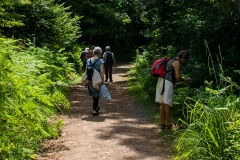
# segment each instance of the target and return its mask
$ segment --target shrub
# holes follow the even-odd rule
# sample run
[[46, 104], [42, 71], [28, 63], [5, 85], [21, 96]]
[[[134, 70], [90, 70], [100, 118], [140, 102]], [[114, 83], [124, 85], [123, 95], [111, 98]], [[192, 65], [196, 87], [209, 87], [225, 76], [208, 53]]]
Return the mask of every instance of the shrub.
[[68, 110], [70, 109], [70, 104], [61, 90], [67, 87], [73, 76], [70, 76], [72, 71], [71, 64], [67, 63], [65, 57], [54, 54], [48, 50], [30, 47], [24, 47], [17, 45], [17, 41], [0, 38], [0, 65], [1, 63], [0, 72], [1, 73], [0, 80], [0, 107], [1, 105], [0, 114], [0, 127], [1, 125], [0, 133], [1, 137], [0, 138], [0, 159], [24, 159], [33, 158], [33, 155], [38, 145], [43, 139], [50, 138], [56, 138], [59, 136], [59, 132], [61, 121], [59, 121], [55, 124], [49, 123], [51, 116], [53, 116], [55, 112], [63, 106]]
[[220, 65], [216, 68], [213, 64], [211, 54], [207, 46], [207, 50], [209, 54], [209, 70], [212, 75], [216, 78], [215, 83], [206, 81], [205, 82], [206, 85], [205, 90], [199, 90], [198, 94], [194, 97], [187, 99], [185, 105], [187, 106], [187, 110], [185, 113], [185, 119], [180, 119], [180, 121], [186, 125], [186, 129], [181, 130], [177, 133], [180, 135], [177, 141], [177, 154], [176, 159], [220, 159], [224, 160], [233, 159], [239, 159], [240, 152], [239, 141], [239, 134], [240, 124], [238, 119], [240, 115], [239, 111], [240, 107], [239, 98], [238, 96], [234, 94], [236, 90], [239, 90], [240, 88], [236, 83], [232, 82], [231, 78], [224, 76], [224, 73], [220, 59], [218, 61]]

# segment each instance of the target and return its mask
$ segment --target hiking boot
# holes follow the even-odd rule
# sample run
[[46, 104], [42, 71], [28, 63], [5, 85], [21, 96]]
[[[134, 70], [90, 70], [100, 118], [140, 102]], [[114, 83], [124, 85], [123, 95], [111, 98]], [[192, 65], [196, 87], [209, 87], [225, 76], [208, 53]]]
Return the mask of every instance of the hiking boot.
[[113, 82], [113, 80], [108, 81], [111, 82]]
[[106, 82], [109, 80], [105, 79], [105, 83]]
[[167, 130], [171, 130], [172, 128], [172, 126], [170, 125], [166, 125], [165, 128]]
[[163, 130], [167, 127], [165, 125], [161, 125], [160, 128], [160, 129], [164, 129]]
[[93, 111], [92, 115], [94, 116], [98, 116], [99, 115], [98, 111], [94, 110]]
[[97, 107], [96, 111], [98, 112], [96, 113], [99, 113], [100, 107]]

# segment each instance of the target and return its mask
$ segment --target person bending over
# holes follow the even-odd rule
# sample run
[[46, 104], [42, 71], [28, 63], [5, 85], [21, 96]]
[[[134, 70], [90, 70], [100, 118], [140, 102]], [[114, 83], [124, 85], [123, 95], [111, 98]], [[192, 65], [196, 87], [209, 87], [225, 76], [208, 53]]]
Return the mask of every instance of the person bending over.
[[[189, 76], [186, 78], [182, 78], [180, 74], [180, 68], [181, 64], [185, 64], [189, 57], [187, 50], [183, 50], [178, 53], [178, 56], [168, 61], [166, 65], [165, 72], [166, 70], [165, 78], [163, 78], [159, 77], [158, 80], [156, 88], [156, 93], [155, 102], [159, 103], [161, 104], [159, 109], [160, 115], [161, 125], [161, 129], [171, 129], [171, 109], [173, 106], [174, 86], [174, 85], [176, 81], [181, 82], [186, 82], [190, 80]], [[163, 89], [164, 87], [164, 91], [162, 94]]]

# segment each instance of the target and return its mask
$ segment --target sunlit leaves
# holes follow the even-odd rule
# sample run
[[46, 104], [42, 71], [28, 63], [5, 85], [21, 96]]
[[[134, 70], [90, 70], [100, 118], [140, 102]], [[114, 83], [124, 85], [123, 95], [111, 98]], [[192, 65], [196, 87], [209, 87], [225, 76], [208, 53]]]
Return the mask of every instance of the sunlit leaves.
[[18, 26], [24, 26], [24, 24], [21, 19], [25, 16], [24, 15], [14, 12], [14, 10], [20, 6], [24, 6], [22, 5], [27, 4], [31, 2], [28, 0], [15, 0], [11, 1], [7, 0], [1, 0], [0, 7], [0, 27], [6, 28], [10, 28]]
[[80, 28], [79, 23], [80, 17], [72, 15], [69, 11], [69, 7], [64, 8], [63, 5], [56, 5], [53, 0], [36, 0], [31, 2], [27, 3], [25, 1], [18, 5], [13, 1], [11, 5], [14, 6], [9, 9], [9, 6], [4, 5], [2, 6], [4, 10], [2, 16], [3, 16], [1, 26], [2, 24], [2, 31], [6, 37], [10, 37], [14, 36], [16, 38], [27, 39], [31, 39], [35, 36], [36, 45], [41, 47], [46, 46], [53, 49], [56, 49], [60, 47], [65, 47], [69, 46], [76, 41], [76, 39], [80, 37]]
[[[61, 54], [57, 55], [47, 49], [43, 49], [31, 47], [24, 47], [22, 50], [17, 44], [18, 41], [0, 38], [0, 43], [0, 64], [5, 65], [0, 68], [1, 77], [0, 80], [0, 107], [0, 127], [1, 125], [0, 133], [1, 135], [0, 140], [1, 144], [0, 149], [0, 159], [25, 159], [34, 158], [33, 154], [39, 143], [44, 139], [53, 137], [56, 138], [59, 136], [60, 122], [57, 124], [49, 124], [50, 118], [58, 110], [62, 110], [66, 111], [70, 109], [70, 104], [63, 93], [62, 90], [68, 86], [67, 84], [70, 79], [67, 75], [73, 71], [72, 66], [66, 62], [66, 58]], [[54, 66], [57, 62], [59, 66]]]

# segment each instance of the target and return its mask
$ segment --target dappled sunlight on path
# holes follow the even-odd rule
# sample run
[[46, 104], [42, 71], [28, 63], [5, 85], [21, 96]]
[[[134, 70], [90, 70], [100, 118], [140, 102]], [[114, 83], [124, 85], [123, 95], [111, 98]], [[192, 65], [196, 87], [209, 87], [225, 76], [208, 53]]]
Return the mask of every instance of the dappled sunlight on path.
[[91, 115], [92, 98], [87, 95], [87, 90], [84, 86], [78, 85], [74, 86], [69, 94], [69, 100], [72, 106], [71, 114], [71, 118], [62, 115], [58, 117], [64, 119], [64, 126], [59, 139], [55, 140], [50, 140], [44, 143], [44, 153], [37, 159], [41, 160], [45, 159], [62, 160], [123, 160], [162, 160], [169, 159], [169, 151], [168, 136], [164, 140], [160, 138], [160, 131], [157, 125], [154, 124], [152, 119], [145, 116], [141, 108], [133, 98], [128, 94], [128, 86], [126, 80], [126, 74], [131, 66], [129, 63], [124, 65], [120, 65], [113, 69], [113, 82], [107, 82], [106, 85], [110, 92], [112, 97], [112, 101], [108, 101], [101, 99], [99, 103], [101, 107], [100, 115], [95, 117]]

